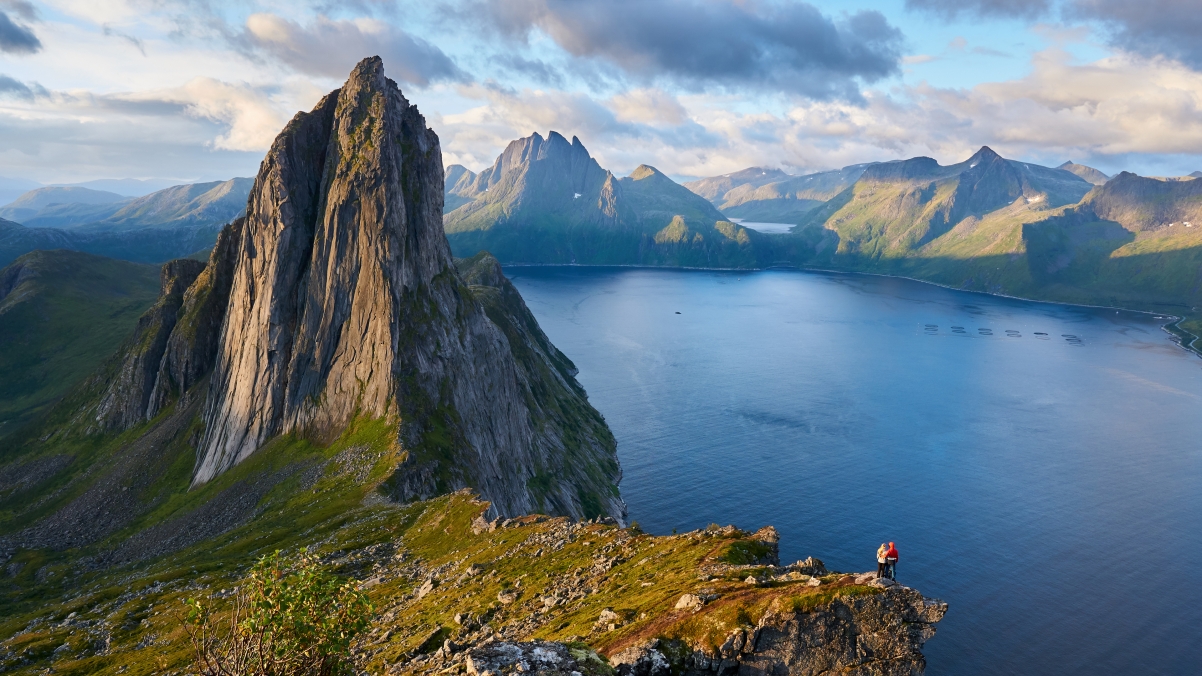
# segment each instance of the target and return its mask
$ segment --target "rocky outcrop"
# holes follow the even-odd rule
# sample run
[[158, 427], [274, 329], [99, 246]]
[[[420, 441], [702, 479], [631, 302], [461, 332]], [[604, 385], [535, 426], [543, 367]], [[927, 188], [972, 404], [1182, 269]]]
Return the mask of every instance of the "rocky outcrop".
[[792, 608], [777, 600], [755, 626], [740, 627], [729, 634], [719, 648], [694, 649], [678, 639], [654, 639], [620, 650], [608, 658], [620, 676], [668, 676], [673, 673], [695, 676], [814, 676], [837, 673], [852, 676], [917, 676], [924, 672], [926, 664], [920, 648], [935, 634], [935, 626], [947, 611], [947, 603], [924, 598], [918, 591], [894, 584], [877, 593], [840, 596], [811, 608]]
[[[458, 272], [493, 324], [501, 330], [511, 348], [515, 363], [515, 376], [534, 427], [544, 433], [534, 436], [538, 469], [535, 479], [528, 482], [528, 491], [538, 511], [557, 514], [572, 513], [572, 505], [579, 502], [588, 516], [605, 515], [623, 516], [624, 508], [615, 487], [622, 473], [616, 458], [616, 442], [602, 416], [588, 403], [587, 394], [575, 378], [578, 371], [574, 363], [554, 346], [543, 332], [518, 291], [504, 275], [498, 261], [486, 251], [470, 259], [455, 261]], [[571, 482], [557, 481], [554, 477], [573, 477]]]
[[514, 515], [540, 509], [580, 517], [624, 513], [615, 488], [619, 474], [612, 437], [575, 382], [570, 362], [552, 347], [498, 269], [475, 292], [457, 274], [442, 227], [443, 170], [438, 139], [392, 81], [385, 78], [380, 58], [360, 62], [343, 88], [326, 96], [312, 112], [298, 114], [277, 138], [259, 170], [233, 256], [229, 300], [212, 373], [194, 484], [203, 483], [249, 456], [271, 437], [289, 432], [321, 442], [332, 441], [356, 415], [395, 420], [406, 459], [385, 487], [404, 501], [472, 485], [490, 500], [498, 514]]
[[168, 341], [157, 371], [147, 407], [146, 418], [151, 418], [197, 385], [212, 369], [215, 361], [220, 333], [228, 304], [234, 264], [238, 254], [244, 218], [238, 218], [221, 231], [204, 269], [184, 294], [176, 325]]
[[926, 667], [921, 648], [935, 633], [934, 626], [947, 612], [947, 603], [926, 599], [916, 590], [895, 585], [878, 594], [838, 597], [828, 605], [806, 612], [778, 608], [768, 613], [751, 632], [744, 632], [742, 650], [734, 650], [738, 636], [718, 654], [694, 659], [693, 672], [724, 672], [736, 664], [739, 675], [779, 674], [802, 675], [831, 673], [885, 676], [921, 674]]
[[168, 341], [177, 322], [179, 310], [184, 300], [184, 293], [206, 266], [202, 262], [188, 259], [181, 259], [168, 262], [162, 267], [160, 296], [156, 304], [139, 319], [138, 325], [124, 352], [124, 356], [115, 376], [96, 409], [95, 421], [104, 429], [126, 429], [146, 420], [151, 394]]

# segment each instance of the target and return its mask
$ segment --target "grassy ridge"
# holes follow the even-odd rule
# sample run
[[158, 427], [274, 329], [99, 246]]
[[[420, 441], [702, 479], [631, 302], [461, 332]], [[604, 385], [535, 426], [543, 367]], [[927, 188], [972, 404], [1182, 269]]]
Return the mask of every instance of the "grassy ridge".
[[0, 280], [11, 279], [12, 289], [0, 281], [0, 317], [0, 407], [0, 437], [7, 435], [58, 399], [99, 366], [131, 332], [139, 316], [155, 301], [159, 288], [159, 268], [69, 251], [35, 251], [22, 257], [0, 272]]

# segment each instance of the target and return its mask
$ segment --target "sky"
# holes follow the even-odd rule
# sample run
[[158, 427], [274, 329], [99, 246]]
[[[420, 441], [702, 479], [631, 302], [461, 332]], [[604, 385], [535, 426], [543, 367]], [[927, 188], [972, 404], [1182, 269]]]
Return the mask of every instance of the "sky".
[[890, 0], [788, 2], [777, 0], [254, 0], [0, 0], [0, 177], [46, 183], [128, 178], [198, 181], [253, 175], [272, 140], [290, 117], [341, 84], [358, 59], [375, 54], [441, 139], [445, 165], [460, 163], [475, 171], [490, 165], [509, 141], [536, 132], [577, 136], [603, 166], [622, 176], [647, 163], [678, 179], [724, 174], [750, 166], [776, 167], [797, 174], [925, 154], [945, 164], [962, 161], [984, 144], [1006, 157], [1053, 166], [1070, 159], [1106, 171], [1170, 177], [1202, 169], [1202, 11], [1197, 0]]

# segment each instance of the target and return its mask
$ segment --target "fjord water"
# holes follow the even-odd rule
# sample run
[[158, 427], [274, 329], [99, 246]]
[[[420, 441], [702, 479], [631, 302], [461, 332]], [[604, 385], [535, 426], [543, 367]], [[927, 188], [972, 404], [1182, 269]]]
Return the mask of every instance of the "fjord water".
[[836, 571], [874, 571], [876, 546], [891, 539], [900, 547], [899, 581], [952, 604], [926, 651], [929, 674], [1182, 674], [1202, 671], [1202, 575], [1202, 360], [1175, 346], [1152, 315], [1029, 302], [960, 292], [900, 279], [788, 271], [738, 272], [514, 266], [506, 269], [550, 338], [580, 369], [579, 379], [615, 433], [625, 474], [621, 487], [632, 518], [655, 534], [732, 522], [747, 529], [773, 523], [781, 532], [784, 561], [815, 555]]

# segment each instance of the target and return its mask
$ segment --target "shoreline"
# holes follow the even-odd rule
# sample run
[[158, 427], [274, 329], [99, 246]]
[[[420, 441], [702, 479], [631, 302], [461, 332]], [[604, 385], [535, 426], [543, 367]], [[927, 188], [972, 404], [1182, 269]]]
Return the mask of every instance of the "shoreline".
[[1160, 325], [1161, 330], [1168, 334], [1171, 340], [1185, 351], [1202, 359], [1202, 349], [1195, 346], [1200, 337], [1182, 328], [1179, 324], [1185, 320], [1184, 316], [1163, 312], [1158, 312], [1115, 306], [1074, 303], [1028, 298], [1001, 293], [964, 289], [936, 282], [895, 274], [802, 267], [785, 265], [748, 268], [638, 265], [633, 264], [529, 263], [502, 264], [502, 268], [533, 267], [625, 268], [637, 269], [742, 272], [760, 272], [774, 270], [788, 270], [802, 272], [818, 272], [831, 274], [861, 275], [906, 280], [954, 291], [978, 294], [1027, 302], [1099, 309], [1108, 309], [1150, 315], [1158, 321], [1157, 317], [1164, 317], [1167, 321]]

